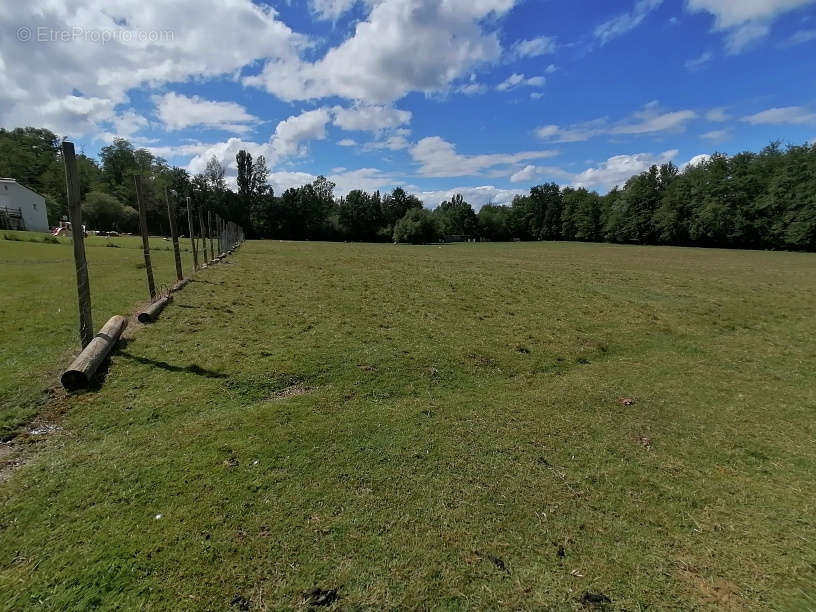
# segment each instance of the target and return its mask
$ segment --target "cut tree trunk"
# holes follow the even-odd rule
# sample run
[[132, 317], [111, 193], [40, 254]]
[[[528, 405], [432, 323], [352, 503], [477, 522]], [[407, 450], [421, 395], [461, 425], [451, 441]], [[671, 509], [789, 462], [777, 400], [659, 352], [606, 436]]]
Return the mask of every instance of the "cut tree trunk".
[[138, 314], [138, 320], [142, 323], [151, 323], [155, 321], [160, 313], [166, 305], [173, 297], [169, 295], [152, 303], [142, 312]]
[[121, 334], [127, 326], [127, 319], [119, 314], [108, 320], [106, 324], [84, 349], [61, 376], [61, 382], [67, 390], [72, 391], [82, 388], [87, 387], [92, 377], [118, 340]]

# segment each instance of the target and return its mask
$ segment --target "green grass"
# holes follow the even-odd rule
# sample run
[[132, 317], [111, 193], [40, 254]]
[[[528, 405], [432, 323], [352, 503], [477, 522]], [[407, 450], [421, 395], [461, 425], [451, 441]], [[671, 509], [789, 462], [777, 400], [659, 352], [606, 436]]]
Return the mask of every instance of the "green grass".
[[[75, 272], [71, 240], [38, 233], [5, 231], [0, 234], [0, 361], [0, 441], [13, 434], [39, 410], [48, 396], [47, 389], [55, 384], [60, 367], [67, 366], [79, 343]], [[86, 241], [95, 331], [101, 328], [111, 315], [130, 313], [140, 302], [149, 301], [140, 237], [109, 238], [89, 237]], [[171, 286], [176, 277], [171, 243], [160, 238], [151, 238], [151, 257], [157, 286]], [[188, 240], [182, 239], [182, 262], [185, 273], [192, 270], [192, 256]], [[122, 248], [102, 248], [113, 244]]]
[[[137, 330], [114, 356], [101, 389], [69, 397], [55, 433], [18, 442], [27, 461], [0, 485], [0, 607], [7, 609], [306, 609], [311, 588], [339, 589], [335, 609], [583, 609], [587, 593], [609, 597], [608, 609], [813, 609], [815, 572], [813, 475], [816, 471], [815, 317], [816, 255], [580, 244], [468, 244], [440, 247], [272, 242], [247, 242], [228, 262], [205, 271], [177, 297], [154, 325]], [[51, 246], [0, 242], [4, 260], [47, 260]], [[143, 297], [143, 281], [135, 271], [121, 286], [123, 302]], [[55, 360], [66, 343], [52, 345], [45, 328], [27, 332]], [[3, 310], [45, 307], [4, 297]], [[88, 248], [94, 262], [120, 250]], [[38, 286], [33, 274], [15, 273], [14, 282]], [[65, 309], [70, 309], [72, 281], [65, 279]], [[44, 354], [28, 366], [51, 367]]]

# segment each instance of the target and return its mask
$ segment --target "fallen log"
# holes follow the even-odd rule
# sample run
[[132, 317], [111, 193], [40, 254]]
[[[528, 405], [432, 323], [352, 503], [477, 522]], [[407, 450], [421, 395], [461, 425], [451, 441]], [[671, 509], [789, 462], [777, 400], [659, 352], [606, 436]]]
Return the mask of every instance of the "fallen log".
[[185, 280], [178, 281], [170, 290], [171, 294], [178, 291], [185, 287], [190, 281], [190, 279], [183, 279]]
[[86, 387], [102, 362], [117, 342], [121, 334], [127, 326], [127, 318], [117, 315], [108, 320], [104, 327], [100, 330], [61, 376], [61, 382], [65, 389], [72, 391]]
[[173, 297], [169, 295], [152, 303], [142, 312], [138, 314], [138, 320], [142, 323], [151, 323], [155, 321], [162, 310]]

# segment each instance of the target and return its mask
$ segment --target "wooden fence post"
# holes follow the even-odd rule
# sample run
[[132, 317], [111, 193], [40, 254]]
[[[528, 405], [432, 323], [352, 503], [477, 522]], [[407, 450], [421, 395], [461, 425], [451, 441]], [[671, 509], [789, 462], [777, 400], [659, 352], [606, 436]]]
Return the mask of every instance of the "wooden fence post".
[[176, 213], [175, 204], [169, 199], [168, 190], [169, 189], [165, 188], [165, 195], [168, 211], [171, 239], [174, 252], [175, 264], [177, 276], [177, 280], [183, 280], [183, 274], [179, 244], [176, 223]]
[[151, 300], [155, 300], [156, 291], [151, 262], [148, 231], [146, 217], [145, 205], [142, 195], [142, 187], [141, 176], [138, 174], [134, 176], [139, 217], [140, 229], [142, 237], [144, 260], [149, 291]]
[[194, 271], [198, 270], [199, 265], [198, 260], [198, 252], [195, 237], [191, 206], [191, 199], [188, 195], [186, 198], [186, 204], [190, 239], [193, 255], [194, 267]]
[[65, 140], [62, 144], [62, 152], [66, 175], [67, 196], [71, 225], [76, 274], [80, 327], [80, 337], [83, 350], [92, 341], [94, 336], [92, 318], [90, 288], [84, 242], [84, 230], [81, 217], [80, 188], [80, 180], [75, 155], [74, 144]]
[[205, 226], [203, 209], [199, 206], [198, 212], [200, 231], [202, 245], [203, 259], [203, 264], [206, 265], [209, 261], [207, 241], [206, 227]]
[[210, 249], [211, 259], [215, 259], [215, 254], [213, 241], [212, 224], [212, 213], [208, 210], [207, 217], [208, 234], [210, 242]]

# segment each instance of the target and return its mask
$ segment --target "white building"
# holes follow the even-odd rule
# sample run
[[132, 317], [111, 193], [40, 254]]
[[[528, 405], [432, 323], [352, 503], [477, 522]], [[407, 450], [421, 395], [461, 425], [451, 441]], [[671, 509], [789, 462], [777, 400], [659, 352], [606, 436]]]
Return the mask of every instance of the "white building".
[[[0, 178], [0, 228], [11, 229], [24, 229], [29, 231], [48, 232], [49, 228], [45, 198], [37, 193], [9, 178]], [[19, 227], [21, 221], [23, 226]]]

